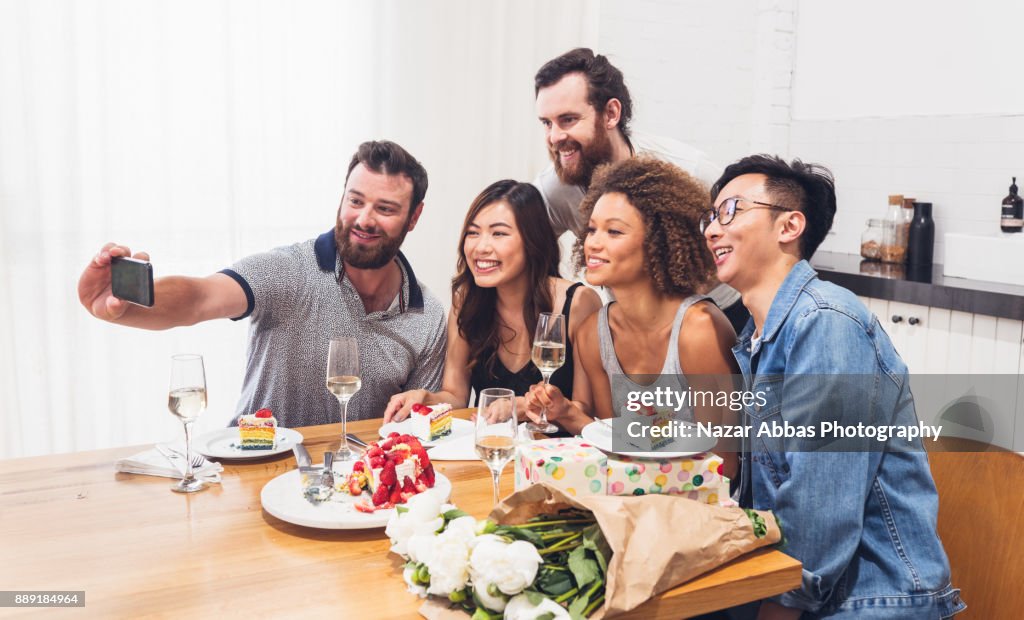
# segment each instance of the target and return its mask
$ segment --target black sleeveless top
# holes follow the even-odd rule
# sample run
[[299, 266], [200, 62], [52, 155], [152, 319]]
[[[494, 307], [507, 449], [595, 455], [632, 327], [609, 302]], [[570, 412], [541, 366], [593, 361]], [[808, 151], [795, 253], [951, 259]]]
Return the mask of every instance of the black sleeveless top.
[[[532, 385], [544, 381], [541, 373], [532, 361], [528, 361], [519, 371], [514, 373], [508, 370], [496, 354], [491, 372], [486, 367], [486, 359], [493, 353], [493, 347], [482, 352], [481, 357], [472, 368], [470, 380], [472, 389], [477, 396], [483, 389], [495, 387], [512, 389], [518, 397], [524, 395]], [[576, 283], [567, 288], [565, 301], [561, 313], [565, 317], [566, 335], [566, 363], [552, 374], [550, 384], [558, 387], [566, 399], [571, 400], [574, 374], [573, 363], [573, 346], [568, 334], [569, 317], [572, 300], [575, 292], [582, 284]], [[478, 397], [474, 396], [474, 405]]]

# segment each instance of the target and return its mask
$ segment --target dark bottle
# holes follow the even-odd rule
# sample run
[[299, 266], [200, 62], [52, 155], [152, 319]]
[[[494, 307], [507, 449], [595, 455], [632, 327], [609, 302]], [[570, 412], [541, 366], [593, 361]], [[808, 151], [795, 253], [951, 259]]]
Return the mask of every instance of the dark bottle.
[[932, 203], [926, 202], [914, 202], [914, 216], [909, 228], [908, 261], [909, 265], [930, 265], [933, 261], [935, 227], [932, 218]]
[[1018, 194], [1018, 188], [1015, 182], [1017, 177], [1013, 177], [1013, 181], [1009, 189], [1009, 194], [1002, 200], [1001, 221], [1001, 231], [1009, 233], [1020, 233], [1024, 227], [1024, 200]]

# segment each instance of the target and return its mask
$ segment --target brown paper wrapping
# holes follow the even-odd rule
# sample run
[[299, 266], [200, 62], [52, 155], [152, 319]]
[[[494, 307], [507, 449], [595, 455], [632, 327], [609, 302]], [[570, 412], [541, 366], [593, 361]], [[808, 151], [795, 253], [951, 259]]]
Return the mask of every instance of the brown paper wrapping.
[[[654, 596], [758, 548], [778, 543], [782, 537], [773, 514], [758, 510], [767, 525], [767, 535], [756, 539], [749, 517], [739, 508], [714, 506], [683, 498], [664, 495], [571, 497], [548, 485], [539, 483], [517, 492], [507, 498], [491, 512], [490, 518], [500, 524], [520, 524], [537, 515], [553, 513], [566, 508], [582, 508], [593, 513], [613, 553], [608, 569], [604, 606], [592, 615], [592, 619], [608, 617], [634, 609]], [[419, 612], [430, 620], [466, 619], [466, 614], [459, 609], [450, 609], [446, 601], [427, 600]]]

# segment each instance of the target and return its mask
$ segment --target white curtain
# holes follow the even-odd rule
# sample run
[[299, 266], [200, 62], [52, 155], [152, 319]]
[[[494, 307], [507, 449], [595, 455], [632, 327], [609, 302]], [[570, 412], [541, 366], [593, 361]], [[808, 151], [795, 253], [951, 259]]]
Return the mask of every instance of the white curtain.
[[165, 410], [168, 357], [186, 350], [205, 354], [210, 395], [209, 408], [196, 427], [199, 432], [223, 426], [230, 420], [241, 383], [248, 324], [221, 321], [159, 333], [128, 329], [95, 321], [78, 303], [75, 285], [83, 267], [104, 242], [114, 240], [151, 253], [156, 274], [207, 275], [247, 254], [314, 236], [332, 227], [348, 161], [359, 141], [376, 138], [394, 139], [423, 161], [431, 178], [425, 213], [404, 247], [422, 279], [441, 299], [447, 299], [459, 224], [472, 197], [490, 181], [506, 177], [530, 180], [545, 160], [540, 129], [533, 112], [532, 75], [544, 61], [572, 47], [597, 43], [597, 2], [479, 1], [337, 2], [134, 0], [106, 1], [0, 0], [0, 458], [150, 442], [180, 436], [180, 424]]

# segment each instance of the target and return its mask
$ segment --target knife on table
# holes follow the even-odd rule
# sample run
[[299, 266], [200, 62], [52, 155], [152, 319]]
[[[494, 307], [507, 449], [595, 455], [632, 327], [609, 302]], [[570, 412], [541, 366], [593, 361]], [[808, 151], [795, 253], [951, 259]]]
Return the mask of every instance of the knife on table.
[[292, 450], [295, 456], [298, 467], [310, 467], [312, 463], [310, 455], [304, 445], [300, 443], [294, 445]]

